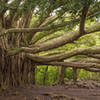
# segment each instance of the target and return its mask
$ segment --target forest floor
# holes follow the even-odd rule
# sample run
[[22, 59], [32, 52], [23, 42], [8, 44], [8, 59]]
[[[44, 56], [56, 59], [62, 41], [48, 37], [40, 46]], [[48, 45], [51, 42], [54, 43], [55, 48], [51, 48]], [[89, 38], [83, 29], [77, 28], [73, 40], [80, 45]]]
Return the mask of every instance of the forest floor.
[[0, 100], [100, 100], [100, 83], [94, 82], [95, 81], [90, 81], [88, 82], [79, 82], [76, 84], [75, 84], [71, 82], [67, 83], [63, 85], [57, 85], [41, 86], [36, 85], [32, 86], [28, 86], [24, 88], [25, 87], [21, 88], [22, 87], [18, 88], [8, 89], [1, 92], [0, 93]]

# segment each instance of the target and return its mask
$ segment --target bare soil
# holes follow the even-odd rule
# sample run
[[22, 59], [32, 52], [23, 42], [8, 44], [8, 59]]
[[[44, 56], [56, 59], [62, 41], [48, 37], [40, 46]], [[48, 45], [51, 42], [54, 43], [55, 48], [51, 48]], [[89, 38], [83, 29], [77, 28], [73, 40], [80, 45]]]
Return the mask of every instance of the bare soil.
[[[45, 86], [37, 86], [39, 85], [32, 86], [28, 86], [24, 88], [25, 87], [21, 88], [23, 87], [16, 88], [10, 89], [12, 88], [3, 91], [3, 89], [0, 93], [0, 100], [100, 100], [100, 90], [99, 83], [97, 84], [96, 82], [96, 85], [93, 85], [92, 82], [92, 81], [88, 83], [85, 82], [85, 85], [84, 82], [78, 82], [77, 84], [69, 83], [68, 83], [64, 85], [57, 85], [51, 86], [53, 85]], [[92, 84], [92, 86], [90, 85]]]

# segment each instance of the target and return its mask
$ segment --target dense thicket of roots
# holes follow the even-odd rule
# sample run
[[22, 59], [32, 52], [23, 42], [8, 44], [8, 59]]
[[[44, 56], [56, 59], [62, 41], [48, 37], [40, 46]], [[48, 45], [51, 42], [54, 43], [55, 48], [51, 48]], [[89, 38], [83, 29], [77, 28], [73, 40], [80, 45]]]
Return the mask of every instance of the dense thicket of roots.
[[35, 77], [34, 79], [35, 72], [35, 68], [33, 63], [31, 63], [33, 62], [27, 59], [24, 59], [21, 54], [14, 56], [7, 56], [7, 54], [4, 50], [0, 49], [0, 88], [14, 87], [21, 86], [28, 84], [34, 84], [35, 82]]

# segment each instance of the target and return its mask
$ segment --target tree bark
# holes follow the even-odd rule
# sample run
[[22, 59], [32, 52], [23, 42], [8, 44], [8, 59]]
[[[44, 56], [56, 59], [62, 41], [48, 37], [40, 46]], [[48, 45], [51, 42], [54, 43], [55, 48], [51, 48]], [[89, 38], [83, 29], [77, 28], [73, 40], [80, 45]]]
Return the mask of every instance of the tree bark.
[[20, 54], [16, 56], [11, 57], [7, 56], [6, 57], [7, 53], [1, 49], [0, 50], [0, 88], [15, 87], [24, 86], [28, 84], [33, 84], [35, 83], [34, 79], [35, 80], [33, 76], [34, 76], [34, 67], [33, 62], [27, 59], [23, 59], [21, 54]]
[[[45, 56], [47, 55], [40, 55], [39, 57], [39, 55], [27, 53], [25, 56], [30, 59], [31, 59], [36, 62], [42, 62], [40, 63], [45, 62], [58, 61], [60, 61], [74, 56], [79, 55], [87, 55], [88, 57], [88, 54], [94, 55], [95, 54], [100, 54], [100, 47], [93, 46], [95, 47], [80, 48], [75, 49], [70, 51], [64, 52], [58, 54], [47, 56], [49, 55]], [[28, 49], [27, 50], [28, 52]]]
[[77, 68], [73, 68], [73, 82], [76, 83], [77, 81]]
[[64, 84], [64, 74], [66, 70], [66, 67], [64, 66], [61, 67], [61, 72], [59, 76], [59, 83], [60, 85]]

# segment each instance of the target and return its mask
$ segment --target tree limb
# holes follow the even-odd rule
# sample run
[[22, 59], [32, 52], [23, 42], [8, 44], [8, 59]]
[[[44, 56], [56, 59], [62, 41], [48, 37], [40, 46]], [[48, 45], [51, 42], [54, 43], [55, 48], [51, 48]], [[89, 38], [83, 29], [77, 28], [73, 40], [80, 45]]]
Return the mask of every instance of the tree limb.
[[100, 70], [100, 64], [94, 63], [86, 63], [72, 62], [62, 62], [58, 61], [60, 62], [54, 61], [56, 62], [49, 62], [37, 63], [39, 65], [48, 65], [59, 66], [57, 67], [62, 66], [69, 67], [81, 69], [90, 68], [95, 68], [96, 70], [96, 68]]
[[[80, 35], [78, 31], [73, 32], [69, 33], [68, 33], [56, 38], [49, 40], [46, 42], [39, 44], [35, 44], [37, 45], [30, 46], [30, 48], [24, 47], [23, 48], [26, 52], [30, 52], [35, 53], [42, 51], [44, 51], [59, 47], [60, 46], [67, 44], [65, 43], [70, 43], [76, 40], [80, 37]], [[91, 27], [85, 28], [85, 30], [84, 35], [89, 34], [91, 33], [100, 31], [100, 23], [98, 23], [98, 24], [90, 26]]]
[[100, 59], [100, 55], [96, 55], [98, 54], [94, 55], [89, 54], [86, 56], [96, 58], [96, 59]]
[[95, 54], [100, 54], [100, 47], [89, 47], [85, 48], [80, 48], [65, 52], [60, 54], [49, 56], [41, 56], [34, 54], [35, 55], [31, 54], [27, 54], [29, 53], [25, 54], [26, 56], [27, 57], [37, 62], [47, 62], [56, 61], [60, 61], [74, 56], [78, 55], [82, 55]]
[[0, 37], [10, 33], [27, 33], [37, 31], [45, 31], [49, 29], [46, 28], [11, 28], [13, 29], [9, 29], [4, 31], [4, 30], [0, 33]]
[[80, 35], [84, 34], [84, 30], [86, 18], [90, 4], [86, 5], [83, 7], [82, 14], [80, 22], [80, 30], [79, 28]]

